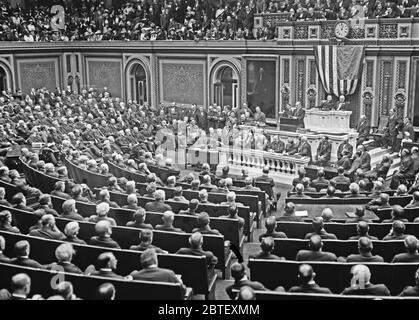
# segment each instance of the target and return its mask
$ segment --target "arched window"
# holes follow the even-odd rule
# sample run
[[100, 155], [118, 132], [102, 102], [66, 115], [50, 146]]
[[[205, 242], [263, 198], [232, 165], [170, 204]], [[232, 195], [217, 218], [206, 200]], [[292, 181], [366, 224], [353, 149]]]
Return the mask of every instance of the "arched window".
[[140, 63], [136, 63], [131, 67], [130, 72], [130, 83], [129, 98], [138, 102], [139, 103], [148, 103], [149, 101], [148, 95], [147, 78], [146, 70], [144, 68]]
[[236, 106], [238, 102], [238, 85], [237, 76], [231, 67], [225, 66], [219, 69], [216, 76], [216, 80], [214, 84], [214, 101], [217, 105], [224, 106], [228, 105], [232, 106]]

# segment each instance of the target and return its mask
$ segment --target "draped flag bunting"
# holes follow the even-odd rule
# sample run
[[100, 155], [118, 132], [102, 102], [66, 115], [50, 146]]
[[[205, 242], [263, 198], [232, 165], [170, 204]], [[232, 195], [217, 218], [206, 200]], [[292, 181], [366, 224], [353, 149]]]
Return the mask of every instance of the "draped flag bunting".
[[323, 46], [315, 46], [314, 49], [316, 62], [319, 75], [324, 88], [327, 94], [333, 94], [336, 96], [353, 94], [357, 87], [361, 77], [364, 58], [364, 46], [358, 46], [343, 45], [333, 46], [325, 45]]

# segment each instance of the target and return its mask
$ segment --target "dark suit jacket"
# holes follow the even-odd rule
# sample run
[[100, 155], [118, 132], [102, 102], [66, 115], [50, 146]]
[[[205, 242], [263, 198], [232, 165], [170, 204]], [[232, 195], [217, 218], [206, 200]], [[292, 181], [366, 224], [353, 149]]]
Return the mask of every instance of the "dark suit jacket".
[[331, 290], [327, 288], [323, 287], [320, 287], [318, 284], [314, 283], [312, 284], [307, 284], [296, 286], [290, 288], [289, 292], [300, 293], [313, 293], [328, 294], [332, 294]]
[[3, 263], [10, 263], [11, 259], [6, 256], [2, 253], [0, 253], [0, 262]]
[[169, 231], [176, 232], [184, 233], [184, 231], [179, 228], [176, 228], [172, 226], [173, 227], [168, 227], [164, 225], [156, 225], [155, 228], [157, 230]]
[[401, 296], [419, 296], [419, 285], [417, 285], [413, 287], [411, 286], [409, 286], [404, 289], [400, 295]]
[[346, 260], [346, 262], [384, 262], [384, 260], [381, 256], [377, 255], [373, 256], [371, 253], [364, 253], [362, 254], [353, 254], [348, 256]]
[[275, 219], [278, 221], [288, 221], [303, 222], [303, 221], [302, 217], [298, 217], [294, 215], [285, 215], [285, 214]]
[[143, 269], [139, 271], [134, 271], [130, 274], [133, 278], [134, 280], [138, 280], [158, 282], [179, 283], [179, 281], [175, 274], [172, 270], [161, 268], [155, 267], [151, 267], [153, 268], [149, 268]]
[[134, 245], [130, 246], [129, 250], [140, 251], [144, 251], [148, 249], [153, 249], [157, 252], [155, 253], [166, 253], [166, 252], [158, 247], [155, 246], [151, 244], [146, 245], [142, 243], [138, 244], [140, 245]]
[[89, 245], [99, 246], [103, 247], [112, 248], [116, 248], [120, 249], [120, 248], [119, 244], [112, 239], [110, 238], [103, 238], [96, 236], [94, 236], [90, 238]]
[[51, 196], [52, 195], [66, 199], [71, 199], [71, 196], [63, 192], [57, 191], [55, 190], [51, 192]]
[[337, 261], [337, 259], [336, 255], [330, 252], [317, 251], [307, 250], [299, 250], [296, 256], [296, 261]]
[[336, 235], [332, 234], [333, 233], [328, 233], [324, 230], [323, 229], [320, 233], [314, 232], [306, 234], [305, 239], [309, 239], [314, 235], [318, 235], [323, 239], [337, 239]]
[[258, 252], [260, 253], [254, 254], [249, 256], [249, 258], [257, 259], [274, 260], [285, 260], [285, 258], [281, 257], [271, 254], [267, 254], [262, 251]]
[[368, 138], [370, 130], [370, 126], [369, 121], [368, 119], [365, 119], [357, 125], [357, 130], [359, 134], [358, 137], [358, 139], [363, 138]]
[[97, 276], [111, 278], [119, 279], [123, 279], [123, 277], [119, 275], [118, 275], [112, 271], [108, 271], [98, 270], [100, 271], [95, 271], [91, 273], [91, 276]]
[[76, 264], [70, 263], [55, 262], [47, 266], [47, 269], [59, 270], [59, 268], [65, 269], [63, 270], [66, 272], [80, 274], [82, 274], [83, 273], [80, 268], [75, 265]]
[[312, 159], [312, 155], [310, 143], [306, 142], [302, 144], [298, 147], [298, 149], [297, 153], [305, 157], [309, 157], [311, 163]]
[[43, 238], [48, 239], [61, 240], [65, 238], [64, 234], [60, 232], [57, 232], [49, 230], [35, 229], [36, 230], [32, 230], [29, 234], [31, 236]]
[[158, 212], [163, 213], [166, 211], [172, 211], [172, 210], [171, 206], [162, 202], [158, 201], [154, 201], [152, 202], [146, 203], [145, 208], [146, 211], [153, 212]]
[[346, 177], [342, 175], [339, 175], [331, 179], [333, 181], [338, 184], [345, 184], [349, 185], [350, 183], [350, 178]]
[[263, 238], [267, 237], [280, 238], [287, 238], [287, 235], [283, 232], [277, 232], [275, 231], [271, 233], [266, 232], [266, 233], [260, 235], [259, 238], [259, 242], [261, 242]]
[[366, 151], [361, 155], [360, 160], [361, 162], [360, 167], [363, 171], [367, 171], [371, 170], [371, 158], [370, 154]]
[[370, 284], [366, 284], [364, 289], [358, 289], [350, 287], [345, 289], [341, 294], [346, 295], [365, 295], [384, 296], [390, 296], [390, 292], [388, 288], [383, 284], [375, 284], [377, 285]]
[[302, 108], [298, 109], [298, 108], [294, 110], [293, 115], [293, 116], [297, 118], [298, 122], [298, 124], [304, 128], [304, 122], [305, 114], [305, 110]]
[[402, 253], [395, 255], [392, 261], [394, 263], [406, 263], [415, 262], [419, 262], [419, 253], [417, 253], [417, 252], [413, 254], [409, 253], [405, 252], [407, 253]]
[[210, 251], [203, 251], [202, 249], [182, 248], [175, 253], [178, 254], [188, 255], [201, 256], [205, 256], [206, 258], [207, 263], [209, 266], [214, 265], [216, 265], [218, 261], [218, 258]]
[[87, 244], [84, 240], [80, 239], [77, 237], [67, 237], [63, 240], [67, 242], [80, 244], [85, 245]]
[[14, 264], [16, 265], [30, 267], [35, 268], [44, 269], [45, 267], [36, 261], [32, 259], [28, 258], [17, 257], [10, 260], [10, 264]]

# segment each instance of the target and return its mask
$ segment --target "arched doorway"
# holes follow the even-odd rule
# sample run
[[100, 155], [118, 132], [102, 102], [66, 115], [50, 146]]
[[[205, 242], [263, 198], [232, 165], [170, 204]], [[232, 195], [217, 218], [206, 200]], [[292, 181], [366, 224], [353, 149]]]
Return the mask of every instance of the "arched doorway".
[[238, 103], [238, 78], [236, 72], [229, 66], [223, 66], [217, 71], [214, 83], [214, 100], [213, 102], [220, 106], [224, 106], [229, 105], [233, 107], [236, 107]]
[[5, 69], [4, 68], [0, 66], [0, 92], [4, 91], [8, 91], [6, 90], [11, 89], [8, 84], [8, 76]]
[[147, 73], [144, 67], [139, 63], [134, 63], [130, 69], [129, 78], [129, 89], [128, 91], [130, 100], [134, 100], [140, 103], [148, 103], [149, 101]]

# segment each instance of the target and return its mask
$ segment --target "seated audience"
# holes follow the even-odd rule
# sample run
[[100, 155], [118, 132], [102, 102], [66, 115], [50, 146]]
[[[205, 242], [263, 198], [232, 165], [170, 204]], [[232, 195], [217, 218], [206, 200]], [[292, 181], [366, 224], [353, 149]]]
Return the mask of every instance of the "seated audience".
[[155, 228], [157, 230], [170, 231], [174, 232], [178, 232], [183, 233], [184, 231], [179, 228], [175, 228], [173, 225], [174, 219], [174, 213], [171, 211], [166, 211], [165, 213], [164, 211], [162, 218], [163, 224], [161, 225], [156, 225]]
[[80, 244], [85, 245], [86, 245], [86, 242], [83, 240], [78, 238], [78, 234], [80, 229], [79, 223], [75, 221], [74, 221], [67, 223], [66, 227], [65, 225], [64, 233], [66, 237], [65, 239], [62, 239], [67, 242]]
[[110, 206], [109, 204], [105, 202], [101, 202], [100, 204], [96, 205], [96, 215], [93, 215], [88, 218], [87, 219], [88, 222], [92, 222], [96, 223], [100, 221], [108, 221], [111, 226], [115, 226], [117, 225], [115, 219], [108, 217], [108, 214], [110, 210]]
[[96, 294], [96, 298], [99, 300], [105, 300], [103, 301], [111, 300], [115, 300], [116, 292], [116, 290], [113, 284], [109, 283], [102, 283], [98, 288]]
[[6, 256], [3, 252], [5, 250], [6, 242], [4, 237], [2, 236], [0, 236], [0, 263], [8, 263], [12, 260], [10, 258]]
[[[346, 262], [384, 262], [384, 260], [381, 256], [377, 255], [372, 255], [373, 245], [373, 244], [370, 238], [365, 237], [361, 237], [358, 241], [358, 248], [359, 254], [353, 254], [349, 255], [346, 259]], [[340, 256], [338, 260], [342, 260]]]
[[415, 297], [419, 296], [419, 267], [416, 271], [415, 276], [415, 281], [416, 285], [414, 286], [407, 286], [400, 294], [400, 296], [405, 297], [411, 296]]
[[62, 205], [62, 214], [59, 216], [66, 219], [81, 221], [85, 219], [79, 214], [78, 215], [78, 211], [76, 207], [76, 201], [73, 199], [69, 199], [65, 201], [64, 201]]
[[187, 210], [181, 210], [180, 209], [179, 214], [188, 215], [197, 215], [199, 214], [195, 211], [198, 209], [199, 204], [199, 200], [195, 199], [191, 199], [189, 202]]
[[150, 224], [145, 223], [146, 216], [146, 212], [143, 208], [139, 208], [133, 215], [133, 217], [134, 221], [131, 221], [127, 222], [126, 226], [129, 227], [133, 228], [146, 229], [153, 229], [153, 226]]
[[127, 197], [127, 205], [125, 205], [121, 208], [126, 209], [133, 210], [137, 210], [141, 207], [138, 206], [138, 199], [136, 195], [134, 194], [129, 194]]
[[366, 195], [361, 193], [360, 192], [360, 188], [358, 184], [356, 183], [351, 183], [349, 186], [349, 194], [344, 196], [344, 198], [355, 198], [366, 197]]
[[356, 207], [355, 210], [354, 215], [355, 213], [355, 217], [347, 219], [345, 222], [348, 223], [354, 223], [362, 221], [364, 221], [368, 223], [372, 223], [372, 220], [368, 219], [365, 218], [365, 208], [363, 207]]
[[324, 208], [322, 212], [321, 217], [323, 218], [323, 222], [326, 223], [331, 223], [335, 221], [332, 221], [334, 217], [333, 215], [333, 211], [329, 208]]
[[397, 220], [393, 222], [392, 227], [388, 235], [387, 235], [382, 239], [385, 240], [404, 240], [408, 235], [404, 233], [405, 231], [405, 223], [404, 225], [403, 221]]
[[[88, 274], [88, 275], [108, 278], [119, 279], [123, 279], [123, 276], [119, 275], [114, 272], [117, 268], [117, 265], [118, 261], [114, 254], [110, 252], [104, 252], [99, 255], [96, 261], [95, 268], [97, 269]], [[90, 269], [89, 266], [88, 269]]]
[[175, 187], [173, 191], [173, 198], [169, 199], [171, 201], [177, 202], [181, 202], [188, 203], [189, 201], [182, 195], [183, 193], [182, 187], [180, 186], [176, 187]]
[[284, 211], [283, 215], [275, 219], [278, 221], [286, 221], [303, 222], [303, 221], [302, 217], [298, 216], [295, 215], [295, 205], [293, 202], [289, 202], [285, 204]]
[[289, 198], [311, 198], [311, 197], [304, 194], [304, 188], [303, 184], [299, 183], [295, 186], [295, 191], [296, 193], [289, 196]]
[[67, 272], [71, 273], [82, 274], [83, 272], [76, 265], [71, 262], [73, 257], [75, 253], [73, 246], [69, 243], [64, 243], [56, 247], [55, 254], [57, 261], [45, 267], [48, 269]]
[[30, 212], [33, 212], [34, 210], [33, 208], [26, 206], [26, 198], [23, 193], [18, 193], [14, 195], [12, 199], [12, 203], [14, 208], [17, 209]]
[[60, 231], [56, 225], [55, 219], [53, 215], [49, 214], [45, 214], [47, 215], [42, 216], [40, 220], [40, 229], [36, 228], [31, 231], [30, 231], [29, 235], [31, 236], [43, 238], [47, 239], [60, 240], [64, 239], [65, 235]]
[[146, 203], [145, 208], [146, 211], [151, 212], [158, 212], [163, 213], [167, 211], [172, 211], [172, 209], [170, 205], [164, 203], [165, 199], [165, 192], [162, 190], [156, 190], [154, 193], [154, 197], [155, 201]]
[[232, 204], [228, 206], [227, 211], [227, 215], [223, 215], [219, 217], [221, 218], [232, 219], [238, 219], [239, 229], [242, 229], [244, 226], [245, 222], [243, 218], [238, 215], [238, 207], [236, 204]]
[[17, 227], [13, 226], [12, 225], [12, 215], [10, 211], [6, 210], [0, 212], [0, 230], [14, 233], [20, 233], [20, 231]]
[[14, 252], [16, 256], [16, 258], [12, 258], [9, 263], [12, 264], [29, 267], [41, 269], [44, 269], [45, 267], [36, 261], [30, 258], [29, 259], [30, 251], [30, 246], [29, 242], [25, 240], [21, 240], [21, 241], [16, 242], [14, 246]]
[[398, 221], [408, 222], [408, 220], [404, 218], [404, 208], [399, 205], [393, 205], [392, 208], [391, 214], [392, 218], [383, 220], [382, 223], [391, 223], [395, 221], [400, 220]]

